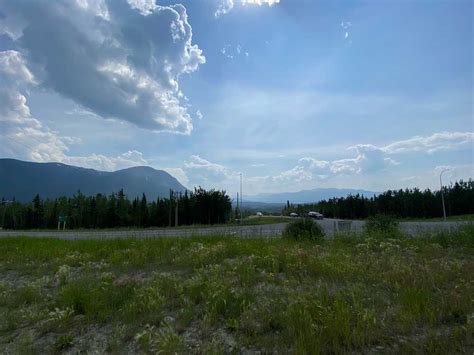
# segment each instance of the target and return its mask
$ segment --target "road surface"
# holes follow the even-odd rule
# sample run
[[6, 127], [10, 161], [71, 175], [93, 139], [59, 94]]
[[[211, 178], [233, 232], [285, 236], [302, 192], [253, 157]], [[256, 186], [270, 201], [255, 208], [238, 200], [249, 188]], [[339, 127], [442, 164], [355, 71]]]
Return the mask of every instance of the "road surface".
[[[16, 237], [20, 236], [41, 237], [53, 237], [63, 239], [102, 239], [125, 238], [150, 238], [173, 237], [207, 236], [214, 235], [230, 235], [242, 237], [255, 237], [268, 238], [281, 236], [282, 233], [287, 223], [241, 226], [227, 226], [183, 228], [140, 229], [134, 230], [113, 230], [69, 231], [16, 231], [0, 230], [0, 238], [5, 237]], [[461, 225], [469, 222], [453, 221], [446, 222], [402, 222], [399, 224], [402, 231], [407, 235], [414, 236], [421, 233], [443, 229], [455, 229]], [[317, 221], [328, 236], [333, 235], [335, 231], [351, 230], [357, 232], [362, 231], [365, 224], [365, 221], [344, 221], [333, 219], [325, 219]]]

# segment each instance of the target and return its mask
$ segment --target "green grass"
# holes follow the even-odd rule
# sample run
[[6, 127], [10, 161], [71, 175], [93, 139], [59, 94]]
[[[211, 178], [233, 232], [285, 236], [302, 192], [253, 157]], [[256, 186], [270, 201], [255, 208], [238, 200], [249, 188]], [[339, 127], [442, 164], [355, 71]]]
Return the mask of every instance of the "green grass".
[[[404, 222], [418, 222], [416, 221], [423, 222], [427, 222], [444, 221], [444, 217], [441, 217], [437, 218], [425, 218], [427, 219], [419, 218], [402, 218], [398, 219], [399, 221]], [[447, 216], [446, 220], [449, 221], [474, 221], [474, 214], [467, 214], [465, 215], [451, 216]]]
[[469, 226], [457, 231], [412, 238], [401, 237], [397, 234], [341, 235], [314, 243], [277, 239], [267, 240], [220, 237], [143, 240], [85, 240], [71, 241], [43, 238], [3, 238], [0, 243], [0, 349], [6, 353], [63, 352], [213, 353], [253, 351], [307, 354], [322, 353], [418, 353], [473, 352], [474, 345], [474, 228]]

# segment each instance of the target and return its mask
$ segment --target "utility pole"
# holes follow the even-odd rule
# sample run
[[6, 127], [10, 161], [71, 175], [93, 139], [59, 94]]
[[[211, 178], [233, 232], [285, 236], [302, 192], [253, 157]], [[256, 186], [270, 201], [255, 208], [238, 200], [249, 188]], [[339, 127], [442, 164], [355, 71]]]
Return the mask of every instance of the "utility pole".
[[[240, 206], [242, 211], [243, 211], [243, 205], [242, 190], [242, 173], [240, 173], [240, 197], [241, 201]], [[242, 212], [239, 214], [242, 216]]]
[[240, 220], [240, 216], [239, 201], [239, 192], [237, 192], [237, 199], [236, 214], [236, 219], [239, 218]]
[[446, 221], [446, 213], [444, 197], [443, 187], [442, 178], [442, 174], [450, 169], [445, 169], [443, 170], [442, 170], [439, 177], [440, 179], [440, 191], [442, 199], [443, 215], [445, 223]]

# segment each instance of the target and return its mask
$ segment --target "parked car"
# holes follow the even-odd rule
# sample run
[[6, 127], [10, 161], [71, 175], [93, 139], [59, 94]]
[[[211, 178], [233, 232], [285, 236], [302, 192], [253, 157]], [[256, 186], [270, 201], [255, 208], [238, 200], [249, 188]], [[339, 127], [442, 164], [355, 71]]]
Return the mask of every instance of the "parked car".
[[311, 212], [308, 212], [307, 216], [313, 218], [321, 220], [325, 218], [324, 217], [321, 213], [313, 211], [309, 211]]
[[290, 212], [290, 217], [298, 217], [299, 216], [298, 213], [292, 212], [291, 214]]
[[258, 212], [257, 211], [256, 216], [261, 217], [263, 216], [263, 213], [262, 212]]

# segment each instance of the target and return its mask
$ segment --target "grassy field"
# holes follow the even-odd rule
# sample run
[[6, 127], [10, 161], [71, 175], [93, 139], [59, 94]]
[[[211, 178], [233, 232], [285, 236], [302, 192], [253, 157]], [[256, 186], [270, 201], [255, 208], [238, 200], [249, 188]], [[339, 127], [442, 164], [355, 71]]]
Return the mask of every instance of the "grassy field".
[[[449, 221], [474, 221], [474, 214], [465, 214], [467, 215], [451, 216], [447, 216], [446, 220]], [[420, 219], [410, 218], [400, 218], [399, 221], [414, 222], [418, 221], [423, 222], [433, 222], [437, 221], [439, 222], [445, 220], [441, 217], [439, 218]]]
[[267, 240], [214, 237], [148, 240], [68, 241], [52, 239], [7, 238], [0, 240], [0, 353], [75, 353], [80, 352], [141, 353], [225, 353], [253, 351], [306, 354], [325, 353], [433, 353], [474, 352], [474, 229], [470, 226], [459, 231], [412, 239], [388, 235], [342, 236], [316, 243], [300, 243], [279, 239]]

